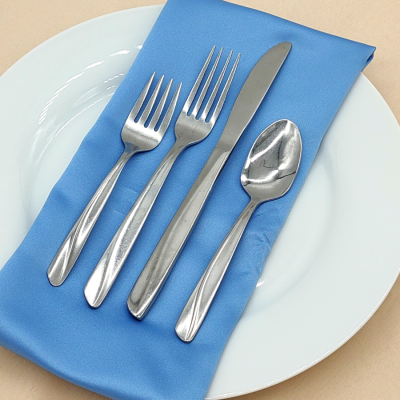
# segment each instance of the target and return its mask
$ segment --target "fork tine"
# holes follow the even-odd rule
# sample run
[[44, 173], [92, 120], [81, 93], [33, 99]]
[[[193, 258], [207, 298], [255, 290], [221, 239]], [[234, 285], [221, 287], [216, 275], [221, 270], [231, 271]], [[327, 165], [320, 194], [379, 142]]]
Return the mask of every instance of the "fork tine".
[[196, 80], [195, 84], [194, 84], [190, 93], [186, 101], [182, 110], [182, 112], [184, 112], [187, 114], [193, 101], [195, 97], [201, 82], [207, 69], [213, 54], [215, 50], [216, 46], [214, 46], [209, 54], [209, 55], [206, 61], [201, 70], [199, 75]]
[[168, 127], [174, 112], [177, 102], [182, 85], [182, 83], [180, 83], [173, 97], [165, 115], [160, 126], [158, 130], [158, 133], [162, 136], [164, 135]]
[[214, 88], [208, 101], [200, 118], [200, 120], [205, 121], [208, 114], [213, 104], [218, 91], [226, 71], [227, 67], [228, 66], [233, 52], [231, 51], [229, 54], [222, 71]]
[[164, 75], [162, 75], [162, 76], [158, 82], [149, 100], [140, 118], [137, 123], [144, 125], [153, 107], [161, 86], [164, 79]]
[[224, 103], [226, 97], [230, 87], [232, 81], [235, 74], [236, 70], [241, 54], [239, 53], [236, 59], [229, 76], [219, 99], [212, 115], [209, 121], [212, 125], [214, 125], [220, 113]]
[[143, 104], [144, 100], [146, 97], [152, 82], [155, 75], [155, 71], [153, 73], [140, 94], [131, 111], [129, 117], [133, 119], [135, 119], [139, 111]]
[[202, 90], [191, 114], [196, 118], [197, 114], [200, 109], [212, 79], [220, 59], [223, 49], [222, 47], [216, 59]]
[[159, 119], [162, 112], [169, 93], [171, 86], [173, 82], [173, 79], [171, 79], [168, 84], [162, 96], [154, 114], [148, 126], [149, 129], [154, 129]]

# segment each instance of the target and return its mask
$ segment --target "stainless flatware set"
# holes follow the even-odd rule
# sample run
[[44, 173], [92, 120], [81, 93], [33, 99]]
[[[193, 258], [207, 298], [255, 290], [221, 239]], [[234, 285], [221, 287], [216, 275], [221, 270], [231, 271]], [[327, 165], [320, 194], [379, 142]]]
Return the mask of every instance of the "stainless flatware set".
[[[291, 44], [283, 41], [267, 51], [250, 72], [237, 97], [220, 138], [205, 165], [167, 228], [132, 289], [127, 301], [128, 310], [138, 320], [143, 319], [158, 295], [177, 259], [222, 169], [239, 139], [259, 107], [290, 51]], [[206, 78], [205, 76], [215, 51], [215, 45], [206, 60], [175, 123], [175, 142], [162, 161], [126, 216], [91, 275], [84, 290], [86, 299], [91, 307], [96, 308], [102, 304], [127, 258], [175, 161], [184, 149], [205, 139], [211, 132], [220, 114], [239, 63], [240, 53], [235, 60], [224, 85], [221, 86], [232, 56], [231, 51], [213, 88], [210, 85], [222, 54], [222, 48], [217, 56]], [[241, 184], [250, 197], [250, 201], [217, 251], [186, 304], [176, 325], [176, 334], [185, 342], [192, 341], [199, 329], [208, 311], [250, 217], [259, 204], [281, 197], [289, 190], [295, 178], [300, 162], [302, 147], [300, 134], [296, 125], [288, 120], [279, 120], [263, 131], [252, 146], [241, 175]], [[122, 129], [121, 136], [125, 148], [120, 158], [101, 184], [70, 231], [48, 268], [48, 279], [53, 286], [60, 286], [68, 276], [109, 197], [124, 166], [134, 153], [153, 150], [161, 141], [172, 119], [181, 89], [181, 83], [176, 89], [158, 129], [156, 128], [166, 104], [173, 82], [171, 78], [156, 107], [156, 101], [163, 82], [164, 76], [159, 80], [144, 109], [140, 115], [154, 77], [153, 73], [134, 105]], [[193, 104], [197, 94], [197, 101]]]

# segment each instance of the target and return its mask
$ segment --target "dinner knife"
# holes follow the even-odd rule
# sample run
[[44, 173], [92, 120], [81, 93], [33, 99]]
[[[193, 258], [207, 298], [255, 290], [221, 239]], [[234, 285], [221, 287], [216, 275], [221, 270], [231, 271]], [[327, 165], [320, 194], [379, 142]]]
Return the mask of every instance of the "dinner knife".
[[206, 163], [160, 240], [132, 289], [127, 302], [128, 307], [132, 315], [139, 320], [143, 319], [153, 303], [166, 280], [182, 249], [198, 217], [217, 178], [237, 142], [254, 115], [284, 62], [291, 48], [291, 42], [281, 42], [267, 51], [256, 64], [251, 71], [237, 97], [234, 104], [225, 127], [220, 138]]

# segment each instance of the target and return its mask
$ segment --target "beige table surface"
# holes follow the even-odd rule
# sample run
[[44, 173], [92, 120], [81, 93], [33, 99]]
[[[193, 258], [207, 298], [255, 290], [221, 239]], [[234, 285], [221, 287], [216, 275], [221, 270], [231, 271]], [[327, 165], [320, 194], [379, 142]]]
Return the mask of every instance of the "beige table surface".
[[[287, 381], [267, 389], [240, 397], [240, 400], [317, 400], [400, 400], [400, 282], [398, 281], [381, 307], [361, 331], [337, 351], [314, 367]], [[399, 121], [400, 111], [400, 0], [233, 0], [233, 2], [265, 11], [320, 30], [376, 46], [377, 50], [374, 61], [366, 68], [365, 73], [387, 101]], [[64, 2], [51, 0], [0, 0], [0, 75], [30, 50], [52, 36], [72, 26], [92, 18], [114, 11], [164, 2], [157, 0], [69, 0]], [[99, 400], [105, 398], [60, 379], [30, 362], [0, 347], [0, 400]]]

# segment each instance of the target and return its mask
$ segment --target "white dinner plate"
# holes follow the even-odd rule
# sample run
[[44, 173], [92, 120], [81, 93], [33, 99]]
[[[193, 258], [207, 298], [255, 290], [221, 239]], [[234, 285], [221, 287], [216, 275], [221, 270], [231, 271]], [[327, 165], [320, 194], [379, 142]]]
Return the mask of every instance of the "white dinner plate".
[[[336, 350], [361, 328], [381, 304], [397, 278], [400, 265], [400, 186], [399, 127], [387, 104], [364, 75], [360, 75], [347, 97], [325, 138], [303, 189], [270, 255], [257, 287], [224, 352], [208, 394], [208, 399], [226, 398], [262, 389], [287, 379], [312, 366]], [[42, 44], [22, 58], [0, 78], [0, 178], [1, 186], [0, 209], [0, 265], [4, 264], [20, 243], [42, 206], [50, 190], [65, 169], [84, 136], [94, 123], [128, 70], [163, 6], [152, 6], [118, 12], [94, 19], [67, 30]]]

